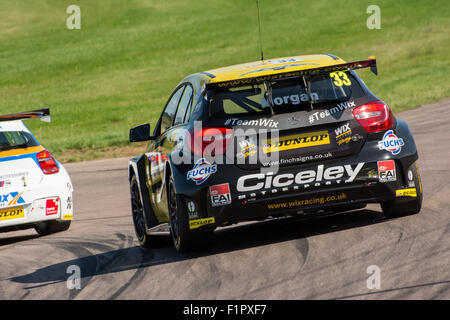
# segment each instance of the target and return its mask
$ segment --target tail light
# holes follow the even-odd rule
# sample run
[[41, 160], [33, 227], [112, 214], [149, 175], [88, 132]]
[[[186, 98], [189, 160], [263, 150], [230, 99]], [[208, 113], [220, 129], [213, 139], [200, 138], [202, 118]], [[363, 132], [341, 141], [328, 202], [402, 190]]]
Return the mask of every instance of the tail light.
[[233, 137], [233, 130], [228, 128], [216, 128], [202, 128], [201, 130], [191, 131], [191, 139], [190, 143], [191, 149], [195, 155], [203, 156], [208, 155], [212, 156], [222, 154], [224, 154]]
[[353, 114], [356, 120], [370, 133], [387, 130], [387, 129], [391, 128], [394, 122], [394, 117], [388, 105], [381, 101], [377, 101], [362, 105], [358, 107], [353, 110]]
[[43, 150], [37, 154], [37, 159], [40, 166], [44, 174], [53, 174], [59, 172], [59, 169], [57, 164], [55, 160], [51, 155], [49, 151], [45, 150]]

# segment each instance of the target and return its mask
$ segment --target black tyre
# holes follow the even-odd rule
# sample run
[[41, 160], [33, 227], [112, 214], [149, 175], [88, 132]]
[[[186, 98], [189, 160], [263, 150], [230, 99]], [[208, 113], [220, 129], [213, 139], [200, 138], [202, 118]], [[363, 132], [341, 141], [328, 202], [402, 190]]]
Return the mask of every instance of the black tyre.
[[70, 220], [66, 221], [63, 221], [52, 220], [48, 221], [38, 222], [34, 227], [37, 233], [41, 235], [46, 235], [54, 233], [59, 232], [65, 231], [69, 229], [71, 222]]
[[406, 201], [402, 199], [396, 199], [387, 202], [381, 203], [381, 207], [384, 214], [387, 218], [392, 218], [410, 215], [416, 214], [420, 212], [422, 204], [423, 196], [422, 189], [418, 167], [415, 162], [409, 169], [412, 174], [417, 196], [410, 199]]
[[136, 176], [134, 174], [130, 182], [131, 209], [132, 213], [132, 217], [136, 235], [139, 243], [141, 247], [146, 248], [151, 248], [151, 243], [150, 238], [146, 231], [146, 227], [144, 219], [144, 213], [141, 194], [140, 195], [140, 191]]
[[170, 228], [174, 245], [178, 252], [185, 252], [208, 249], [212, 244], [213, 230], [209, 229], [205, 230], [190, 230], [189, 225], [189, 219], [185, 202], [181, 196], [176, 194], [176, 190], [173, 178], [171, 176], [167, 188], [168, 210], [169, 208]]
[[167, 245], [167, 239], [162, 236], [148, 234], [146, 230], [146, 225], [144, 219], [144, 212], [141, 193], [137, 180], [137, 178], [134, 174], [130, 182], [131, 209], [133, 222], [136, 236], [141, 247], [146, 249], [151, 248], [159, 248]]

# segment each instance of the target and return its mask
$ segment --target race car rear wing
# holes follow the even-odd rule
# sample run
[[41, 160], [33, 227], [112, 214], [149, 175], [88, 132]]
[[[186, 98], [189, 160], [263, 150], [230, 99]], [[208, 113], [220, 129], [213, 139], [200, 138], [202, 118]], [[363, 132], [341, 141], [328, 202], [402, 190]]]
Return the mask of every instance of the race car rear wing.
[[234, 87], [242, 85], [250, 85], [264, 82], [265, 81], [279, 80], [283, 79], [313, 75], [326, 74], [337, 71], [354, 70], [369, 67], [372, 72], [376, 75], [378, 74], [375, 57], [370, 57], [366, 60], [363, 60], [321, 67], [277, 73], [260, 76], [216, 82], [206, 83], [206, 89], [212, 89]]
[[34, 118], [40, 118], [42, 122], [43, 121], [46, 122], [51, 122], [50, 112], [50, 108], [44, 108], [42, 109], [23, 112], [4, 115], [0, 115], [0, 121], [24, 120]]

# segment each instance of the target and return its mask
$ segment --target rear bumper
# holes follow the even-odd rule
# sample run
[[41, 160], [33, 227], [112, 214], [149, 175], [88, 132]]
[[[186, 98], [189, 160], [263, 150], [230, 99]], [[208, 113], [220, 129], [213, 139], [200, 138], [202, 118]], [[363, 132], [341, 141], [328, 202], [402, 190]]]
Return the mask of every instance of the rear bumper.
[[[14, 226], [32, 227], [34, 223], [50, 220], [73, 220], [73, 211], [72, 184], [66, 172], [61, 172], [51, 176], [45, 176], [46, 181], [30, 189], [14, 190], [14, 194], [19, 193], [20, 199], [12, 205], [4, 205], [0, 207], [0, 232], [12, 230]], [[7, 195], [13, 190], [2, 190], [0, 194]]]
[[[280, 167], [271, 179], [267, 179], [267, 172], [263, 175], [260, 170], [243, 170], [235, 165], [227, 164], [218, 164], [216, 173], [212, 174], [206, 183], [195, 187], [191, 181], [186, 181], [186, 172], [178, 172], [177, 190], [181, 191], [187, 202], [193, 202], [197, 211], [197, 218], [203, 218], [214, 217], [215, 223], [202, 226], [202, 228], [221, 226], [237, 222], [273, 216], [299, 214], [345, 207], [351, 207], [359, 204], [378, 203], [391, 200], [395, 198], [399, 201], [407, 201], [409, 197], [396, 198], [396, 191], [411, 188], [411, 184], [408, 180], [408, 169], [418, 158], [417, 150], [413, 139], [408, 127], [404, 121], [398, 121], [395, 133], [405, 141], [400, 153], [394, 154], [385, 150], [380, 150], [378, 142], [383, 138], [383, 133], [372, 135], [370, 140], [366, 141], [359, 153], [354, 155], [318, 162], [306, 163], [293, 166]], [[298, 173], [304, 171], [314, 171], [317, 176], [320, 170], [322, 178], [328, 168], [337, 167], [355, 170], [361, 165], [357, 174], [351, 182], [346, 181], [346, 175], [341, 179], [332, 179], [328, 181], [322, 179], [305, 184], [291, 182], [287, 180], [294, 180]], [[229, 200], [222, 205], [213, 204], [210, 186], [228, 184], [229, 192]], [[378, 161], [394, 160], [396, 176], [395, 180], [381, 181], [378, 166]], [[250, 175], [254, 176], [243, 183], [241, 177]], [[274, 186], [275, 176], [277, 176], [278, 186]], [[241, 191], [244, 184], [245, 192]], [[324, 167], [319, 170], [320, 165]], [[347, 169], [341, 171], [346, 173]]]

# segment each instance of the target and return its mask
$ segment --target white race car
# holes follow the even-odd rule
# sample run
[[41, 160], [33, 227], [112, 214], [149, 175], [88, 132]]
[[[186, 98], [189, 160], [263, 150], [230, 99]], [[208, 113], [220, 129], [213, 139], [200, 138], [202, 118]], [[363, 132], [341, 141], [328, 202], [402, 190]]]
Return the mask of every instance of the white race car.
[[42, 235], [67, 230], [73, 218], [73, 203], [72, 198], [73, 188], [71, 180], [65, 168], [45, 149], [44, 149], [21, 120], [40, 117], [42, 121], [50, 122], [50, 113], [48, 108], [39, 110], [6, 115], [0, 115], [0, 232], [4, 232], [32, 228]]

